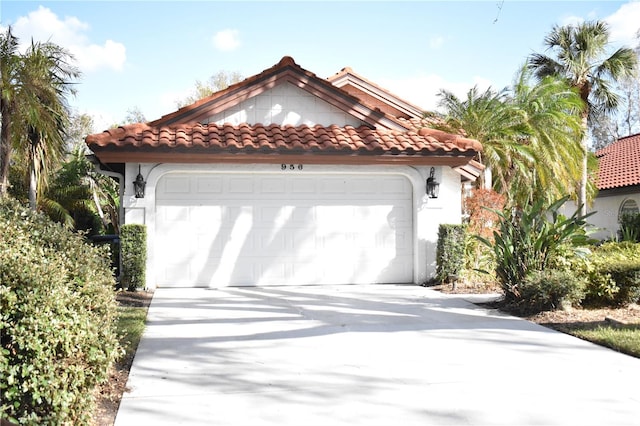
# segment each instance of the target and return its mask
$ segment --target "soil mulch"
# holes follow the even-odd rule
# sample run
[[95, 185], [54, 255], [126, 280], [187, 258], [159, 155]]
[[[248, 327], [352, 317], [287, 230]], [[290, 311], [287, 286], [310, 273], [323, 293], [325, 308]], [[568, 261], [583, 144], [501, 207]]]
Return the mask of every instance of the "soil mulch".
[[[499, 300], [481, 305], [501, 310], [512, 315], [521, 317], [544, 326], [565, 332], [569, 330], [587, 325], [595, 327], [599, 325], [618, 326], [632, 324], [640, 324], [640, 305], [634, 304], [625, 307], [613, 308], [571, 308], [564, 310], [551, 311], [532, 314], [508, 306]], [[454, 289], [452, 284], [440, 284], [428, 288], [451, 294], [467, 294], [500, 293], [500, 289], [498, 285], [457, 283]]]
[[[96, 408], [96, 412], [94, 415], [94, 426], [110, 426], [114, 424], [115, 419], [123, 393], [127, 391], [126, 385], [129, 373], [133, 360], [134, 354], [131, 354], [118, 360], [110, 371], [108, 381], [99, 387], [98, 392]], [[153, 296], [152, 292], [139, 291], [133, 292], [125, 291], [121, 291], [116, 294], [117, 303], [122, 307], [141, 307], [148, 308], [151, 302]]]

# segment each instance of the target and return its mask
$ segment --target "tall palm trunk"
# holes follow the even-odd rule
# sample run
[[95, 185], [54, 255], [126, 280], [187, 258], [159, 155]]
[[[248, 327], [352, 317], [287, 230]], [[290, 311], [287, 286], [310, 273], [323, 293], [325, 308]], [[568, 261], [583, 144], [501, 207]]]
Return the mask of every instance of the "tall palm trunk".
[[11, 143], [9, 103], [6, 99], [0, 99], [0, 109], [2, 124], [1, 122], [0, 145], [0, 198], [4, 198], [7, 194], [8, 190], [8, 180], [11, 152]]
[[28, 192], [29, 204], [31, 210], [35, 211], [37, 208], [37, 174], [34, 166], [29, 166], [29, 188]]
[[580, 215], [584, 216], [587, 212], [587, 197], [588, 175], [588, 130], [588, 113], [582, 113], [582, 127], [584, 132], [582, 136], [581, 144], [583, 151], [582, 163], [581, 178], [578, 188], [578, 195], [577, 200], [579, 207]]

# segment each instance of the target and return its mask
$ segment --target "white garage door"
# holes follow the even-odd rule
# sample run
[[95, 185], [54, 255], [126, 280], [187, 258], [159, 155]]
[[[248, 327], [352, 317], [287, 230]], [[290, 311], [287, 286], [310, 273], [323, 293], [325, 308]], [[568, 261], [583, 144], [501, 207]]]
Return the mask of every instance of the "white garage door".
[[413, 282], [412, 191], [410, 182], [401, 175], [329, 175], [292, 173], [279, 175], [261, 174], [167, 174], [159, 180], [156, 191], [156, 240], [154, 245], [158, 286], [195, 286], [218, 287], [234, 285], [294, 285], [317, 284], [402, 283]]

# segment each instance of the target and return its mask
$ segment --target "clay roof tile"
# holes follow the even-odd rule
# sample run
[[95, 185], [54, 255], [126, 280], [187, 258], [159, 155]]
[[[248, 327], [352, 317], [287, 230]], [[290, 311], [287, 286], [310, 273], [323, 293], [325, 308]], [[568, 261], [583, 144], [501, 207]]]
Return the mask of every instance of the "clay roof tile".
[[618, 139], [616, 142], [596, 152], [599, 164], [599, 168], [596, 178], [596, 186], [601, 190], [640, 185], [640, 133]]

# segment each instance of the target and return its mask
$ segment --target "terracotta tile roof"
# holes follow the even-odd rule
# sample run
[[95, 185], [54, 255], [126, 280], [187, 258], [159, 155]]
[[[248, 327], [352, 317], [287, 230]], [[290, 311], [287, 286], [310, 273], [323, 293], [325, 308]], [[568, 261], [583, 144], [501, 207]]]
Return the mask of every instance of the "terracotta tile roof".
[[596, 182], [598, 189], [603, 190], [629, 186], [640, 185], [640, 133], [622, 138], [610, 145], [596, 152], [599, 164], [599, 168]]
[[[414, 117], [407, 119], [388, 114], [297, 65], [292, 58], [285, 56], [278, 64], [256, 75], [152, 122], [126, 125], [86, 137], [85, 142], [101, 161], [106, 163], [137, 162], [276, 162], [286, 156], [290, 158], [297, 156], [311, 162], [323, 162], [333, 164], [390, 163], [419, 164], [440, 164], [455, 167], [466, 165], [483, 148], [478, 141], [429, 128], [430, 120]], [[209, 117], [284, 82], [292, 83], [366, 123], [361, 126], [285, 126], [241, 123], [237, 125], [207, 123]]]
[[462, 153], [474, 154], [482, 148], [478, 141], [436, 130], [424, 128], [418, 131], [405, 132], [386, 130], [378, 130], [363, 126], [356, 128], [352, 126], [307, 126], [251, 125], [247, 124], [233, 125], [202, 124], [167, 126], [158, 127], [139, 123], [106, 130], [102, 133], [87, 136], [86, 141], [90, 148], [95, 151], [111, 148], [130, 151], [158, 148], [178, 148], [182, 150], [235, 152], [239, 151], [284, 153], [293, 152], [352, 153], [374, 153], [398, 155]]

